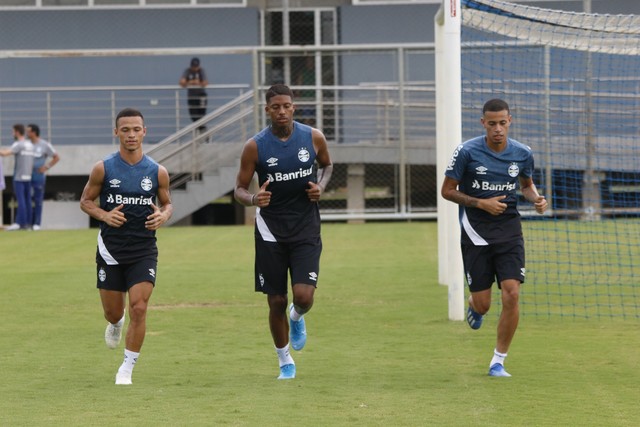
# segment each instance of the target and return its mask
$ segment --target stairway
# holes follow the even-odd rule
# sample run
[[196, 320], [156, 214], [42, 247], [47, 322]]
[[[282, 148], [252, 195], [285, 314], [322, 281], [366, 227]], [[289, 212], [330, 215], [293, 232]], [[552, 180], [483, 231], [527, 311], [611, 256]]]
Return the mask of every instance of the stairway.
[[[166, 168], [172, 178], [171, 187], [172, 202], [174, 210], [168, 225], [174, 224], [234, 189], [242, 149], [246, 140], [254, 134], [256, 129], [253, 90], [242, 95], [165, 139], [148, 150], [147, 154]], [[206, 126], [206, 131], [197, 131], [200, 126]]]
[[199, 209], [203, 207], [234, 189], [236, 177], [238, 170], [238, 166], [221, 167], [215, 174], [206, 174], [201, 177], [201, 180], [193, 180], [187, 183], [185, 189], [176, 189], [171, 191], [172, 203], [174, 208], [172, 217], [166, 224], [171, 225], [183, 219]]

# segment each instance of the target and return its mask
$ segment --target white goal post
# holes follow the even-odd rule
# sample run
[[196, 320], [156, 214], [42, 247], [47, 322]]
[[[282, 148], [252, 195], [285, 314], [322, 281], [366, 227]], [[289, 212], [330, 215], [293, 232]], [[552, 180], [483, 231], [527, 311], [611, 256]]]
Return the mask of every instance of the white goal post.
[[[460, 144], [462, 139], [461, 80], [461, 20], [460, 0], [443, 0], [435, 19], [435, 40], [436, 50], [435, 54], [436, 78], [436, 116], [437, 188], [440, 189], [444, 180], [445, 169], [456, 146]], [[445, 200], [438, 193], [438, 277], [441, 284], [448, 286], [448, 316], [450, 320], [464, 320], [464, 281], [463, 266], [460, 245], [460, 228], [458, 218], [458, 205]]]

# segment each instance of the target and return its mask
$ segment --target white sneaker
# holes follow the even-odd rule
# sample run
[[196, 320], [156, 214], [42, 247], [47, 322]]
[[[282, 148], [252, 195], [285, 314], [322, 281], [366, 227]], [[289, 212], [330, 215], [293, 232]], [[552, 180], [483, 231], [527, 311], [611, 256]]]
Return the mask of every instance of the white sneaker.
[[122, 332], [124, 324], [124, 315], [120, 322], [118, 322], [122, 324], [120, 326], [109, 323], [106, 328], [104, 337], [107, 347], [111, 349], [115, 349], [119, 344], [121, 340], [122, 336]]
[[7, 229], [4, 230], [9, 231], [13, 231], [20, 230], [20, 225], [16, 223], [13, 224], [5, 228]]
[[32, 228], [34, 230], [32, 231], [37, 231], [41, 230], [41, 226], [40, 225], [36, 225], [34, 224]]
[[131, 379], [132, 373], [130, 372], [123, 372], [117, 371], [115, 383], [117, 385], [132, 385], [132, 377]]

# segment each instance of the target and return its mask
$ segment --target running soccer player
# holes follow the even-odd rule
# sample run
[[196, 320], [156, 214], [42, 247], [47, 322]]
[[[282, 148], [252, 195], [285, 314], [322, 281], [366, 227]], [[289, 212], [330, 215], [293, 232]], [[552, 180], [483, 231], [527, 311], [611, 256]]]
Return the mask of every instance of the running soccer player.
[[[270, 116], [271, 124], [246, 142], [241, 155], [241, 162], [236, 182], [235, 195], [236, 200], [246, 206], [257, 206], [255, 228], [255, 290], [267, 295], [269, 310], [269, 324], [279, 362], [280, 372], [278, 379], [295, 379], [296, 367], [289, 350], [289, 341], [293, 350], [301, 350], [306, 342], [306, 327], [303, 315], [312, 307], [319, 274], [319, 262], [322, 248], [318, 202], [330, 179], [333, 168], [325, 137], [321, 131], [293, 120], [295, 108], [292, 91], [288, 86], [278, 84], [270, 87], [266, 94], [266, 113]], [[255, 172], [257, 172], [260, 190], [255, 195], [248, 191]], [[288, 306], [288, 274], [291, 278], [293, 303]]]
[[525, 254], [520, 215], [517, 209], [517, 192], [518, 184], [525, 199], [533, 204], [539, 214], [544, 213], [547, 207], [546, 199], [539, 194], [533, 182], [534, 159], [530, 147], [507, 137], [512, 118], [508, 104], [501, 99], [491, 99], [484, 104], [481, 122], [487, 134], [467, 141], [457, 147], [446, 170], [441, 192], [444, 198], [460, 205], [461, 242], [463, 261], [470, 294], [467, 321], [472, 329], [479, 329], [491, 303], [491, 287], [496, 279], [501, 290], [502, 308], [497, 329], [497, 342], [489, 367], [489, 376], [510, 377], [503, 364], [519, 322], [519, 289], [525, 278]]
[[145, 337], [147, 308], [156, 280], [158, 250], [156, 243], [156, 230], [170, 218], [173, 210], [169, 190], [169, 176], [167, 170], [142, 153], [142, 144], [146, 131], [142, 114], [137, 110], [126, 108], [116, 116], [114, 133], [120, 140], [119, 151], [95, 164], [82, 194], [80, 204], [83, 211], [100, 222], [96, 259], [97, 283], [105, 317], [108, 323], [105, 333], [105, 343], [110, 348], [116, 348], [120, 341], [125, 320], [126, 295], [129, 295], [129, 324], [125, 341], [124, 360], [116, 375], [115, 384], [128, 385], [132, 383], [132, 371], [137, 360]]

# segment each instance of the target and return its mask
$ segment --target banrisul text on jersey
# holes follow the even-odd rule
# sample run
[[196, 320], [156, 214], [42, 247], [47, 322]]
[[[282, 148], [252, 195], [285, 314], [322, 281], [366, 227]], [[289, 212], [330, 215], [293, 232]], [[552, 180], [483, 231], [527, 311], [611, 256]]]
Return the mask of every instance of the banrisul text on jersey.
[[267, 188], [272, 194], [269, 206], [257, 209], [256, 218], [257, 231], [263, 240], [283, 242], [300, 240], [320, 236], [320, 218], [318, 204], [310, 201], [306, 191], [309, 187], [309, 182], [317, 182], [316, 154], [313, 144], [312, 127], [293, 121], [293, 133], [285, 142], [274, 136], [270, 128], [266, 128], [254, 137], [258, 150], [258, 159], [256, 170], [261, 185], [268, 180], [269, 184]]

